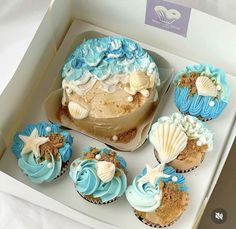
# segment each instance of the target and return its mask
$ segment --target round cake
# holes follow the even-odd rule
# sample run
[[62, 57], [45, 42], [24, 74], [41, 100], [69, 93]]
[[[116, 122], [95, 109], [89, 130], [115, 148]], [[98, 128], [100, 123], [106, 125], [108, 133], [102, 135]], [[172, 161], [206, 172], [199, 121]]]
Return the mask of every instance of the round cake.
[[14, 137], [12, 146], [12, 150], [18, 160], [18, 164], [20, 168], [33, 183], [38, 183], [49, 182], [60, 176], [65, 172], [72, 154], [72, 150], [71, 147], [73, 140], [72, 136], [67, 131], [63, 131], [58, 125], [45, 122], [39, 122], [41, 123], [27, 125], [23, 131], [16, 133]]
[[152, 58], [139, 44], [132, 40], [124, 37], [104, 37], [100, 38], [89, 39], [77, 47], [67, 59], [62, 69], [62, 82], [63, 94], [60, 109], [58, 113], [59, 120], [63, 125], [71, 127], [100, 140], [105, 141], [118, 148], [125, 150], [129, 148], [135, 149], [142, 142], [142, 133], [151, 122], [156, 109], [158, 97], [157, 87], [160, 83], [158, 69]]
[[192, 170], [200, 165], [204, 158], [206, 152], [213, 150], [213, 134], [209, 130], [206, 124], [199, 120], [195, 117], [189, 115], [185, 115], [178, 113], [174, 113], [170, 116], [164, 116], [158, 119], [158, 121], [152, 125], [149, 135], [149, 139], [155, 150], [155, 155], [157, 159], [160, 163], [166, 163], [171, 166], [175, 168], [179, 172], [187, 172]]
[[230, 94], [228, 85], [227, 85], [225, 73], [222, 69], [213, 66], [209, 64], [200, 64], [198, 65], [193, 65], [187, 66], [185, 70], [178, 72], [175, 78], [174, 82], [175, 86], [174, 99], [176, 105], [180, 112], [194, 116], [195, 116], [204, 121], [205, 121], [217, 118], [222, 112], [228, 103]]
[[127, 165], [123, 157], [119, 156], [113, 151], [107, 148], [100, 149], [91, 147], [88, 147], [83, 150], [83, 155], [77, 159], [73, 161], [71, 165], [69, 174], [73, 182], [78, 193], [86, 200], [94, 204], [104, 204], [111, 203], [124, 194], [127, 187]]
[[160, 164], [154, 168], [148, 165], [146, 167], [139, 175], [135, 177], [131, 185], [127, 188], [126, 192], [126, 196], [128, 201], [133, 208], [135, 214], [139, 220], [148, 225], [154, 227], [165, 227], [171, 225], [178, 220], [187, 207], [189, 200], [187, 189], [184, 176], [175, 172], [175, 170], [171, 167]]

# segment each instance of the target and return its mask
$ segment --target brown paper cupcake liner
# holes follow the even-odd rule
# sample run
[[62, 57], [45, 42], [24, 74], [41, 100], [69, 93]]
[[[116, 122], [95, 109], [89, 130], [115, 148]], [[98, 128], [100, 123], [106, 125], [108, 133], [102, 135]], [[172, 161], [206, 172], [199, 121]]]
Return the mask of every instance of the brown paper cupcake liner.
[[82, 198], [87, 201], [93, 204], [99, 205], [103, 205], [111, 203], [117, 200], [117, 198], [115, 198], [109, 201], [103, 202], [102, 201], [98, 199], [95, 199], [91, 200], [93, 199], [88, 199], [87, 197], [83, 195], [79, 192], [77, 191]]
[[192, 171], [198, 167], [200, 166], [196, 166], [194, 167], [193, 167], [187, 170], [183, 170], [175, 169], [177, 173], [187, 173]]
[[[196, 166], [195, 166], [189, 169], [185, 170], [175, 169], [177, 168], [173, 167], [176, 171], [178, 173], [187, 173], [191, 171], [192, 171], [198, 167], [200, 166], [198, 165]], [[155, 153], [156, 151], [154, 148], [154, 153], [156, 160], [160, 163], [161, 163], [159, 159], [157, 157]]]
[[151, 227], [156, 228], [165, 228], [170, 226], [177, 222], [182, 215], [186, 209], [188, 205], [189, 201], [189, 195], [187, 192], [188, 195], [187, 200], [187, 202], [184, 209], [183, 208], [183, 212], [180, 215], [180, 216], [175, 219], [171, 222], [165, 225], [156, 224], [149, 221], [144, 218], [138, 214], [138, 212], [134, 209], [133, 208], [135, 216], [143, 223]]

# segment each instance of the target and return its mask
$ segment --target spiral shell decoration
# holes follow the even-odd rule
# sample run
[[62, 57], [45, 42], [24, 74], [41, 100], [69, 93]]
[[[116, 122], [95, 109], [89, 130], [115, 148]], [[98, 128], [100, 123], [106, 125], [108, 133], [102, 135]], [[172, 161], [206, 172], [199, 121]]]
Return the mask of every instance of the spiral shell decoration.
[[155, 81], [154, 77], [151, 75], [150, 77], [143, 72], [141, 71], [136, 71], [138, 72], [134, 72], [130, 75], [129, 80], [130, 87], [126, 87], [124, 88], [126, 92], [132, 95], [134, 95], [138, 92], [140, 92], [144, 97], [148, 97], [149, 95], [149, 91], [146, 89], [152, 88], [154, 87]]
[[184, 132], [181, 127], [176, 124], [165, 122], [167, 123], [163, 123], [159, 124], [153, 128], [152, 129], [149, 137], [150, 141], [154, 146], [156, 150], [158, 155], [158, 159], [159, 159], [161, 163], [168, 163], [172, 161], [177, 158], [178, 155], [183, 151], [187, 144], [188, 138], [186, 134]]
[[196, 82], [196, 86], [198, 94], [204, 96], [211, 96], [216, 97], [217, 95], [217, 88], [215, 84], [211, 81], [211, 79], [206, 76], [201, 76], [197, 78]]
[[139, 72], [135, 72], [130, 75], [130, 87], [137, 91], [147, 88], [149, 85], [149, 76], [147, 76], [144, 72], [138, 71]]
[[89, 114], [89, 110], [79, 104], [72, 101], [70, 103], [69, 101], [68, 107], [70, 114], [74, 119], [82, 119], [87, 118]]
[[115, 172], [115, 166], [112, 162], [102, 161], [98, 161], [97, 164], [97, 175], [103, 182], [107, 183], [113, 179]]

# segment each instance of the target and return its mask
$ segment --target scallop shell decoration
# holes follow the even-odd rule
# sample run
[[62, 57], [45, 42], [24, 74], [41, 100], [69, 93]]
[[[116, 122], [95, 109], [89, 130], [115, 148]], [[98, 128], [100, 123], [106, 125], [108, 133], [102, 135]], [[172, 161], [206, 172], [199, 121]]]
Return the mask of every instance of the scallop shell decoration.
[[211, 79], [206, 76], [201, 76], [197, 78], [196, 82], [196, 86], [198, 94], [204, 96], [211, 96], [216, 97], [217, 95], [217, 88], [215, 84], [211, 81]]
[[176, 124], [165, 122], [167, 123], [163, 123], [156, 125], [153, 126], [149, 136], [150, 141], [154, 146], [156, 150], [158, 155], [158, 159], [159, 159], [161, 163], [168, 163], [172, 161], [177, 158], [178, 155], [183, 151], [187, 144], [188, 138], [184, 131], [183, 131], [181, 127]]
[[97, 164], [97, 175], [103, 182], [107, 183], [113, 179], [115, 172], [115, 166], [112, 162], [102, 161], [98, 161]]
[[89, 110], [79, 104], [72, 101], [70, 103], [69, 101], [68, 107], [70, 114], [74, 119], [83, 119], [87, 117], [88, 117], [89, 113]]

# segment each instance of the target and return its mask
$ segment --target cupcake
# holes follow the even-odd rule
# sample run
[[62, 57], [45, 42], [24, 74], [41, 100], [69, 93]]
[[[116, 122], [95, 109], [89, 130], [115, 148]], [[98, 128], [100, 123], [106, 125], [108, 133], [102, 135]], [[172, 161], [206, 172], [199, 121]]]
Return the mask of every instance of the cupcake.
[[72, 151], [71, 147], [73, 140], [72, 136], [67, 131], [63, 131], [58, 125], [45, 122], [39, 122], [41, 123], [27, 125], [23, 131], [16, 133], [13, 140], [12, 151], [16, 157], [18, 161], [18, 165], [20, 168], [28, 177], [32, 182], [37, 184], [45, 182], [49, 182], [62, 175], [66, 170], [68, 166]]
[[71, 165], [69, 174], [73, 182], [78, 193], [86, 200], [94, 204], [105, 204], [110, 203], [114, 201], [119, 197], [123, 195], [127, 187], [127, 165], [123, 157], [119, 156], [113, 151], [107, 148], [100, 149], [91, 147], [88, 147], [83, 150], [83, 155], [77, 159], [73, 161]]
[[230, 92], [226, 80], [225, 72], [221, 69], [215, 67], [209, 64], [202, 64], [196, 65], [187, 66], [185, 70], [178, 72], [175, 78], [174, 82], [175, 86], [174, 99], [176, 105], [180, 112], [191, 115], [197, 117], [202, 120], [205, 121], [217, 118], [222, 112], [228, 103]]
[[160, 164], [154, 168], [148, 165], [146, 167], [141, 174], [135, 177], [131, 185], [127, 188], [126, 192], [126, 196], [128, 201], [133, 208], [135, 214], [139, 220], [148, 225], [154, 227], [165, 227], [173, 224], [182, 214], [185, 210], [188, 204], [189, 200], [187, 189], [184, 176], [175, 172], [174, 168], [167, 166], [162, 165], [164, 164]]
[[192, 170], [200, 165], [204, 158], [206, 152], [211, 151], [213, 147], [213, 134], [209, 130], [206, 124], [199, 120], [195, 117], [189, 115], [185, 115], [178, 113], [174, 113], [168, 117], [166, 116], [159, 118], [157, 122], [152, 125], [149, 135], [149, 139], [155, 149], [155, 155], [158, 161], [161, 163], [167, 164], [173, 167], [179, 172], [187, 172]]

